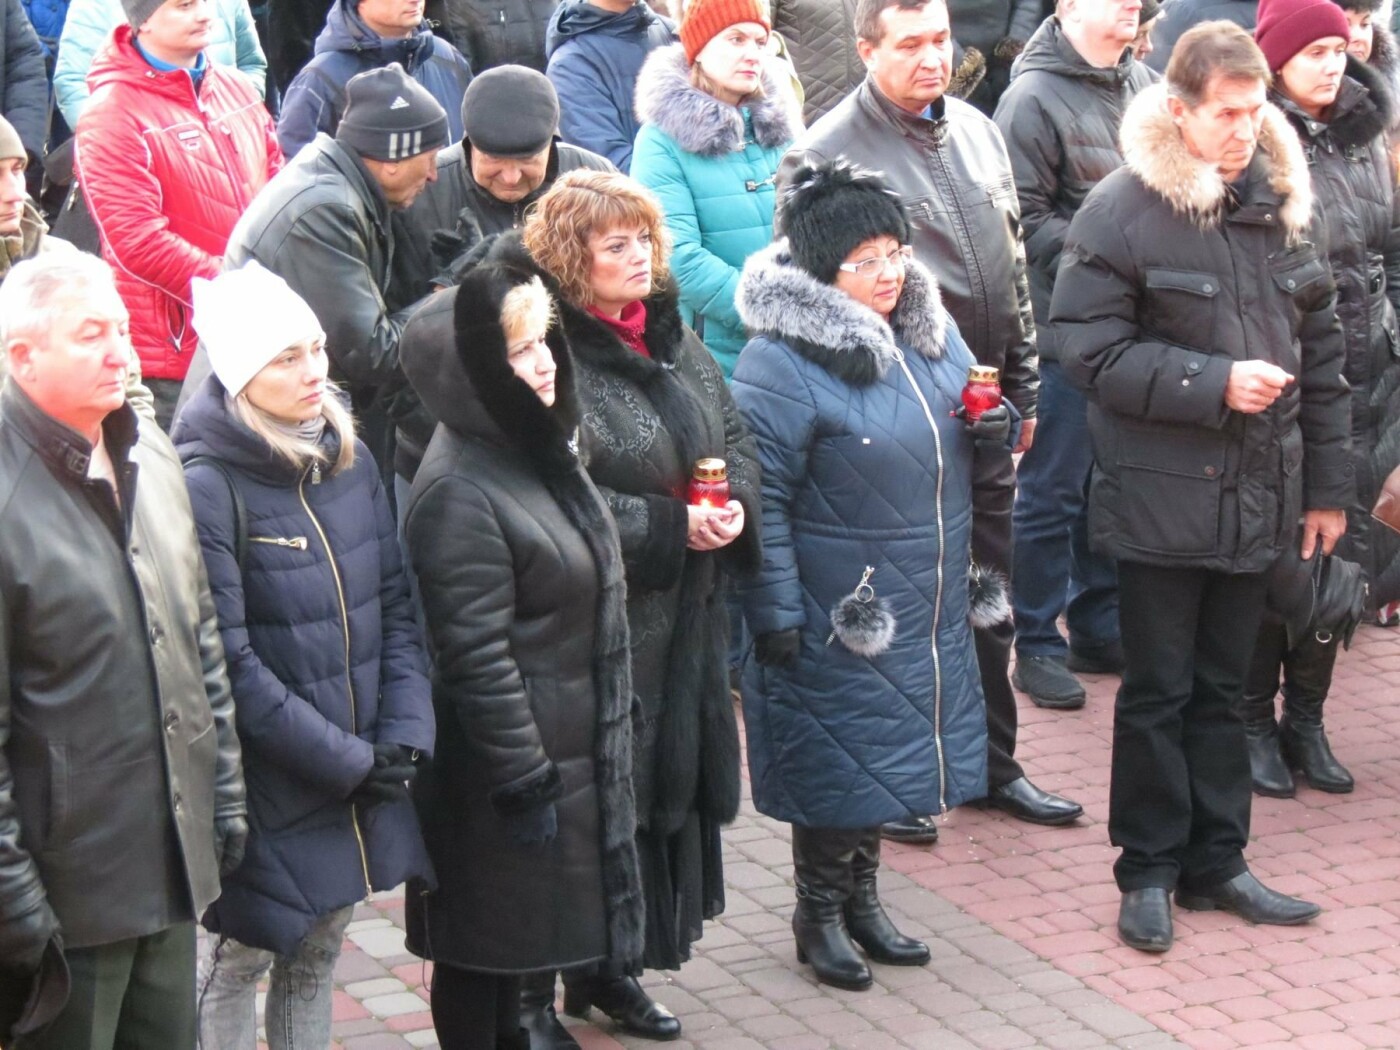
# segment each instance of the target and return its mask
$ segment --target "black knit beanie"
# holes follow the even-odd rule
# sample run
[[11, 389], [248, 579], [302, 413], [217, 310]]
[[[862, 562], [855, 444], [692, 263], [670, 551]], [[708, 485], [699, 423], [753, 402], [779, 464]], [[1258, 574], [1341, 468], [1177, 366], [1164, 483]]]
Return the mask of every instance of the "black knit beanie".
[[912, 231], [903, 205], [876, 174], [856, 168], [839, 159], [814, 166], [803, 165], [794, 175], [785, 192], [777, 220], [780, 233], [786, 235], [792, 262], [826, 284], [834, 283], [841, 264], [855, 247], [876, 236], [889, 235], [902, 244], [910, 243]]
[[346, 107], [335, 134], [335, 139], [365, 157], [386, 162], [402, 161], [448, 144], [449, 134], [446, 113], [434, 97], [396, 62], [387, 66], [365, 71], [351, 78], [345, 87]]

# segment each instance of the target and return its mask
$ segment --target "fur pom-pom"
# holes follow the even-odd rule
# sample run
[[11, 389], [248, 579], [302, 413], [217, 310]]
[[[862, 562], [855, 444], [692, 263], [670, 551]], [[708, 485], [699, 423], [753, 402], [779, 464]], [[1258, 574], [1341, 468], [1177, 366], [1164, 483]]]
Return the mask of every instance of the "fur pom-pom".
[[877, 596], [868, 582], [874, 568], [867, 567], [859, 584], [854, 592], [838, 601], [830, 612], [833, 634], [850, 652], [865, 658], [873, 658], [887, 651], [893, 642], [897, 622], [885, 600]]
[[972, 563], [969, 568], [968, 582], [969, 590], [969, 619], [974, 628], [985, 629], [1010, 620], [1012, 615], [1008, 591], [1008, 582], [1004, 575], [994, 570]]

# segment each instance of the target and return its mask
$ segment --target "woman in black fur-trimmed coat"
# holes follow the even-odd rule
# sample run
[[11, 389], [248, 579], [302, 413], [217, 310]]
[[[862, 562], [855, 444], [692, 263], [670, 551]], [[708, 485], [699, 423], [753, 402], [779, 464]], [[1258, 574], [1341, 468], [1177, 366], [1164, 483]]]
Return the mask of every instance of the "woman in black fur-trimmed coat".
[[[602, 491], [617, 523], [626, 567], [636, 709], [633, 765], [646, 918], [645, 967], [679, 969], [702, 932], [702, 922], [724, 909], [719, 827], [735, 818], [739, 802], [739, 752], [736, 721], [727, 678], [726, 577], [756, 568], [759, 558], [758, 472], [754, 447], [713, 358], [681, 320], [673, 284], [666, 280], [664, 227], [654, 198], [630, 178], [609, 173], [571, 172], [560, 178], [527, 221], [523, 238], [506, 233], [488, 250], [487, 257], [538, 270], [558, 289], [560, 319], [575, 356], [582, 417], [581, 446], [590, 475]], [[686, 487], [697, 459], [725, 458], [733, 500], [742, 508], [738, 534], [721, 546], [695, 533], [696, 510], [686, 505]], [[679, 1023], [653, 1024], [636, 982], [569, 981], [564, 1006], [577, 1014], [594, 1004], [635, 1031], [669, 1035]], [[620, 318], [607, 318], [597, 290], [598, 258], [610, 258], [618, 229], [633, 243], [648, 242], [650, 279], [633, 282], [641, 297], [623, 307]], [[626, 267], [645, 274], [646, 261]]]
[[[568, 347], [557, 324], [548, 329], [544, 349], [525, 332], [502, 330], [502, 305], [514, 287], [535, 283], [535, 305], [549, 302], [531, 274], [483, 266], [418, 310], [403, 336], [404, 372], [440, 423], [416, 476], [405, 527], [435, 663], [434, 694], [439, 742], [433, 765], [418, 779], [415, 794], [429, 852], [443, 873], [435, 893], [410, 892], [407, 907], [409, 948], [437, 964], [432, 1009], [444, 1047], [514, 1045], [520, 974], [609, 960], [631, 965], [641, 958], [643, 921], [631, 780], [632, 695], [622, 554], [606, 503], [587, 476], [576, 452], [578, 408]], [[553, 405], [543, 400], [550, 363], [540, 365], [540, 395], [511, 365], [526, 352], [553, 359]], [[491, 1015], [493, 994], [500, 1009], [493, 1034], [490, 1016], [462, 1014], [473, 1005]], [[502, 1043], [474, 1040], [484, 1030]]]
[[[1345, 73], [1332, 101], [1320, 113], [1307, 97], [1319, 67], [1313, 55], [1306, 64], [1288, 61], [1276, 73], [1270, 99], [1283, 112], [1302, 143], [1325, 241], [1317, 247], [1325, 252], [1338, 289], [1336, 313], [1346, 343], [1343, 373], [1351, 389], [1351, 462], [1358, 502], [1347, 510], [1347, 532], [1335, 550], [1338, 556], [1361, 564], [1368, 577], [1372, 607], [1400, 598], [1400, 537], [1368, 515], [1386, 476], [1400, 463], [1400, 335], [1397, 331], [1396, 305], [1400, 302], [1400, 196], [1396, 190], [1387, 132], [1395, 126], [1397, 104], [1388, 79], [1379, 70], [1346, 55]], [[1264, 796], [1293, 797], [1296, 788], [1290, 769], [1299, 769], [1313, 788], [1335, 793], [1351, 792], [1354, 779], [1333, 755], [1323, 728], [1323, 706], [1331, 685], [1339, 638], [1323, 643], [1310, 634], [1290, 650], [1283, 625], [1265, 623], [1240, 705], [1248, 736], [1254, 791]], [[1324, 36], [1307, 45], [1334, 50], [1340, 39], [1321, 27]], [[1275, 699], [1282, 670], [1282, 721], [1275, 724]]]

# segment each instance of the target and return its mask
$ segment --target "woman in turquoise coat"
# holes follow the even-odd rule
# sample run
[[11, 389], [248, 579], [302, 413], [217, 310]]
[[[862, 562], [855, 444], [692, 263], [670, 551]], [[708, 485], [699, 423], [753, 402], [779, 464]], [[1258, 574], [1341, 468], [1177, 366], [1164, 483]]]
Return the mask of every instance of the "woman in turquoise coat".
[[777, 167], [801, 128], [800, 110], [787, 77], [768, 50], [769, 21], [758, 0], [693, 0], [679, 29], [681, 43], [656, 50], [649, 57], [637, 82], [637, 112], [643, 123], [635, 144], [630, 174], [651, 189], [661, 201], [674, 243], [671, 267], [678, 288], [684, 320], [700, 335], [728, 378], [747, 337], [733, 302], [745, 259], [771, 242]]

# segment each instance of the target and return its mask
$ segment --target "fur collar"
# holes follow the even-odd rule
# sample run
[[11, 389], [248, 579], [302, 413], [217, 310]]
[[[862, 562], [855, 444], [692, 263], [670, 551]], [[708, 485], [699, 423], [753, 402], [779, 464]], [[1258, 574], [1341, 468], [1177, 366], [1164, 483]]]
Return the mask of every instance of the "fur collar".
[[[654, 50], [648, 57], [637, 80], [636, 109], [640, 122], [652, 124], [673, 139], [685, 152], [718, 158], [743, 149], [746, 129], [740, 108], [720, 101], [692, 85], [683, 45], [678, 43]], [[784, 148], [791, 144], [802, 129], [800, 113], [788, 85], [765, 67], [761, 73], [763, 96], [749, 104], [755, 141], [765, 149]]]
[[[1139, 92], [1123, 118], [1120, 136], [1126, 165], [1146, 186], [1165, 199], [1178, 214], [1189, 216], [1203, 229], [1218, 225], [1226, 195], [1226, 184], [1215, 168], [1190, 154], [1168, 110], [1166, 85], [1160, 82]], [[1309, 224], [1314, 200], [1304, 152], [1288, 120], [1277, 107], [1266, 102], [1256, 155], [1261, 155], [1267, 167], [1269, 187], [1281, 200], [1279, 216], [1291, 242], [1302, 237]]]
[[888, 325], [876, 313], [832, 285], [824, 284], [791, 262], [783, 240], [750, 257], [744, 269], [736, 296], [736, 308], [749, 331], [778, 339], [840, 379], [855, 386], [869, 386], [881, 380], [895, 360], [897, 342], [934, 361], [942, 357], [947, 318], [934, 276], [917, 260], [908, 264], [904, 288]]
[[1276, 92], [1271, 92], [1271, 99], [1288, 116], [1304, 143], [1319, 139], [1325, 139], [1344, 149], [1368, 145], [1391, 126], [1395, 118], [1392, 92], [1379, 71], [1348, 55], [1345, 77], [1329, 118], [1324, 121], [1315, 120], [1294, 103]]

